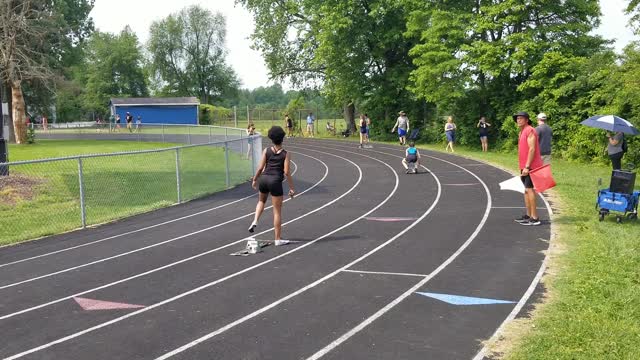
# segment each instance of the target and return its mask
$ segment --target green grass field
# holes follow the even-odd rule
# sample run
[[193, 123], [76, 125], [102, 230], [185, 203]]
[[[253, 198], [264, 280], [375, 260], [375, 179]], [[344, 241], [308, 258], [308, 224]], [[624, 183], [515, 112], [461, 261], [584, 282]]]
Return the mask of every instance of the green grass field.
[[[553, 240], [549, 268], [543, 282], [547, 290], [547, 301], [536, 309], [533, 322], [525, 319], [509, 325], [506, 340], [495, 344], [494, 350], [507, 353], [506, 359], [640, 359], [640, 221], [626, 221], [618, 225], [613, 215], [600, 222], [595, 208], [597, 189], [607, 187], [611, 173], [610, 167], [591, 164], [582, 164], [553, 159], [552, 164], [553, 172], [557, 185], [551, 193], [556, 211], [553, 220], [553, 231], [557, 234]], [[476, 149], [456, 147], [457, 155], [483, 160], [514, 172], [517, 168], [516, 153], [510, 154], [493, 152], [483, 153]], [[420, 147], [438, 151], [444, 151], [444, 145], [429, 145]], [[603, 178], [603, 185], [598, 186], [598, 178]]]
[[[0, 244], [7, 244], [32, 238], [64, 232], [81, 226], [78, 165], [78, 159], [53, 162], [11, 166], [11, 175], [2, 184], [0, 191], [0, 227], [3, 231], [0, 235]], [[85, 197], [87, 224], [97, 224], [175, 204], [178, 199], [176, 173], [176, 150], [159, 152], [83, 159], [83, 185]], [[180, 165], [181, 199], [185, 201], [226, 189], [224, 148], [203, 146], [182, 149], [179, 156]], [[10, 152], [12, 161], [85, 154], [165, 148], [170, 144], [112, 141], [94, 141], [42, 140], [34, 145], [12, 146]], [[242, 160], [240, 154], [229, 152], [231, 185], [246, 181], [251, 175], [251, 161]]]

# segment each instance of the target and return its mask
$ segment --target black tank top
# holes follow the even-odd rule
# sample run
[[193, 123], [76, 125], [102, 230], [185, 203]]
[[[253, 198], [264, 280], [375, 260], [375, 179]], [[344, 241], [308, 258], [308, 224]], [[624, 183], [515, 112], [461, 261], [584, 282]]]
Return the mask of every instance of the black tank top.
[[283, 149], [278, 153], [273, 152], [274, 147], [269, 147], [266, 151], [266, 165], [263, 174], [266, 175], [276, 176], [280, 179], [284, 179], [284, 165], [287, 151]]

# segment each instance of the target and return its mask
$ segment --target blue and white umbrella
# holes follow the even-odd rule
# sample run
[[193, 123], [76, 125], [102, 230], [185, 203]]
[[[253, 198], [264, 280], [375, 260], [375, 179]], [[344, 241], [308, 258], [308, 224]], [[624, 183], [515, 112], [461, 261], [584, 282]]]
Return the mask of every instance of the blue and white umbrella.
[[607, 130], [614, 132], [621, 132], [627, 134], [634, 135], [638, 135], [640, 132], [635, 126], [628, 121], [624, 119], [614, 115], [596, 115], [585, 120], [580, 123], [586, 126]]

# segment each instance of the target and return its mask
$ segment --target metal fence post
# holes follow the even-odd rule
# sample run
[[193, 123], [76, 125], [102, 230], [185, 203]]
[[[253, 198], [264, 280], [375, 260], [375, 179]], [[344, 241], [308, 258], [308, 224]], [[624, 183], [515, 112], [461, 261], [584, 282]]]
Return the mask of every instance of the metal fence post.
[[208, 142], [211, 143], [212, 141], [212, 127], [209, 127], [209, 138]]
[[230, 173], [229, 154], [229, 149], [228, 142], [225, 142], [225, 158], [226, 178], [226, 188], [229, 188], [230, 186]]
[[79, 181], [80, 203], [81, 217], [82, 227], [86, 229], [86, 212], [84, 191], [83, 172], [83, 162], [81, 157], [79, 157], [78, 160]]
[[190, 145], [192, 144], [191, 139], [190, 127], [191, 126], [187, 125], [188, 133], [188, 144]]
[[237, 129], [238, 124], [237, 119], [237, 108], [235, 105], [233, 110], [234, 114], [234, 124], [236, 125], [234, 125]]
[[228, 141], [228, 128], [225, 127], [225, 141]]
[[164, 124], [161, 125], [162, 129], [162, 141], [164, 144], [165, 140], [165, 128]]
[[176, 170], [177, 190], [177, 199], [178, 203], [181, 203], [181, 185], [180, 170], [179, 149], [180, 148], [176, 148], [176, 154], [175, 158], [176, 166]]

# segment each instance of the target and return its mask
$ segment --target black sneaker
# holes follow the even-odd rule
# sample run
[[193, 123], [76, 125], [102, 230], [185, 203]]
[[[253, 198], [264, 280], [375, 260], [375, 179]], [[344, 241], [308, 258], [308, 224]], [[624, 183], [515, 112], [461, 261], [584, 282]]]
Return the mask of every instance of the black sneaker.
[[531, 218], [526, 222], [520, 223], [521, 225], [532, 226], [536, 226], [541, 225], [541, 223], [540, 219], [537, 219]]
[[513, 220], [518, 223], [528, 222], [530, 218], [528, 215], [523, 215], [520, 217]]
[[253, 233], [257, 225], [256, 223], [252, 223], [248, 229], [249, 232], [252, 233]]

